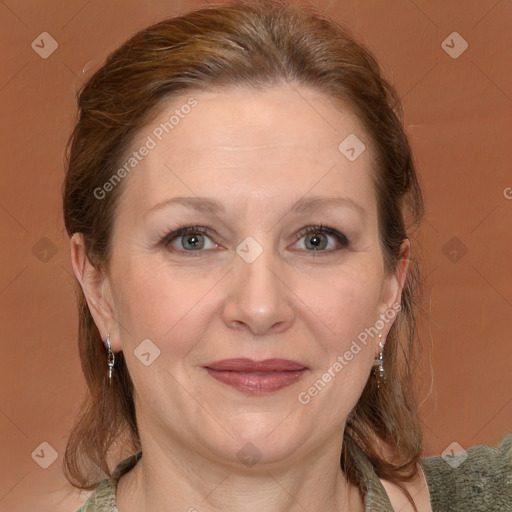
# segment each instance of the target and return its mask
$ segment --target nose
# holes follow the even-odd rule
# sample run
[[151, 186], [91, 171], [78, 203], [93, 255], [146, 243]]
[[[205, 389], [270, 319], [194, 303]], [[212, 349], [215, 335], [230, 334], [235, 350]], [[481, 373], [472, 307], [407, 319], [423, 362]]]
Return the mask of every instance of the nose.
[[271, 250], [265, 250], [253, 263], [248, 263], [242, 258], [237, 256], [234, 268], [230, 275], [228, 286], [228, 292], [223, 312], [223, 318], [226, 325], [230, 328], [240, 330], [245, 329], [256, 335], [273, 334], [284, 331], [292, 325], [295, 315], [293, 307], [293, 293], [287, 285], [284, 268]]

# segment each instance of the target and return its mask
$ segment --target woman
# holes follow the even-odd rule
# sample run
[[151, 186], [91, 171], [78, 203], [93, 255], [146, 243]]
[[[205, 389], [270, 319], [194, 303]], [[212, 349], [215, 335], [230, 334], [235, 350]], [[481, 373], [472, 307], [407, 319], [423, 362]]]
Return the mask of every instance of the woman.
[[[338, 25], [317, 14], [279, 2], [235, 3], [200, 10], [152, 26], [127, 41], [86, 84], [79, 97], [80, 116], [71, 139], [64, 195], [64, 213], [74, 273], [79, 283], [79, 351], [91, 397], [69, 441], [65, 460], [68, 479], [80, 489], [96, 489], [80, 511], [207, 510], [330, 511], [452, 510], [509, 510], [512, 493], [510, 485], [511, 438], [506, 438], [497, 450], [475, 447], [456, 471], [440, 458], [422, 459], [422, 438], [412, 386], [415, 337], [414, 309], [417, 272], [411, 259], [411, 235], [423, 216], [422, 198], [395, 91], [382, 77], [374, 57]], [[109, 459], [120, 445], [131, 454], [110, 473]]]

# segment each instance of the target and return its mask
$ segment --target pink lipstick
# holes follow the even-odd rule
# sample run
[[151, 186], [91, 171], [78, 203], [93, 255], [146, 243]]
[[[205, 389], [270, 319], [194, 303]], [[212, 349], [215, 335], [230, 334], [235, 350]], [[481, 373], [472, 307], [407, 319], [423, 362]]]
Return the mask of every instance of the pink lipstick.
[[243, 392], [253, 394], [260, 394], [274, 392], [284, 388], [298, 381], [307, 372], [307, 367], [299, 363], [293, 361], [281, 359], [269, 359], [261, 361], [256, 361], [246, 358], [236, 358], [218, 361], [209, 364], [204, 367], [209, 374], [215, 379], [236, 389]]

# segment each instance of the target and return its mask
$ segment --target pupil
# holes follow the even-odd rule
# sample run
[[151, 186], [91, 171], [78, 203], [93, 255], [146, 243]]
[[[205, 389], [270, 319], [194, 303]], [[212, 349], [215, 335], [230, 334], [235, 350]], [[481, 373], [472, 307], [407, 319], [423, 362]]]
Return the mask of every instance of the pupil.
[[201, 249], [203, 244], [201, 242], [201, 238], [197, 235], [190, 235], [186, 237], [185, 238], [185, 242], [183, 245], [184, 248], [197, 248]]
[[314, 251], [320, 248], [325, 248], [325, 244], [321, 238], [321, 237], [316, 234], [313, 234], [309, 239], [309, 243], [312, 247]]

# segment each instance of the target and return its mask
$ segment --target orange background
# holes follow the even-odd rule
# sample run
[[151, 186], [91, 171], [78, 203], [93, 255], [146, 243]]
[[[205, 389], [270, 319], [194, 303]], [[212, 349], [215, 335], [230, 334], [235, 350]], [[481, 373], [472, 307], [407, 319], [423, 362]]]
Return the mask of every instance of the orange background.
[[[512, 2], [505, 0], [453, 1], [435, 0], [396, 0], [384, 2], [365, 0], [325, 0], [317, 2], [333, 17], [345, 23], [374, 52], [403, 100], [407, 127], [422, 179], [428, 211], [421, 235], [424, 254], [425, 308], [431, 322], [422, 321], [423, 358], [418, 380], [424, 401], [422, 411], [427, 454], [439, 454], [454, 440], [464, 447], [480, 443], [494, 444], [512, 428], [512, 257], [512, 183], [510, 138], [512, 95], [510, 52], [512, 45]], [[76, 348], [76, 317], [68, 243], [61, 217], [60, 189], [64, 174], [63, 151], [75, 117], [75, 89], [99, 67], [109, 52], [145, 25], [202, 5], [200, 1], [148, 0], [67, 0], [5, 0], [0, 3], [0, 32], [4, 49], [0, 55], [1, 155], [0, 225], [1, 246], [0, 303], [2, 350], [0, 380], [0, 512], [72, 512], [86, 499], [67, 484], [60, 469], [67, 436], [85, 389]], [[30, 46], [42, 32], [47, 32], [58, 42], [58, 49], [45, 60]], [[455, 30], [468, 42], [468, 49], [454, 60], [443, 48], [442, 43]], [[47, 469], [41, 468], [30, 455], [45, 441], [57, 452], [58, 459]], [[460, 41], [446, 43], [459, 50]]]

